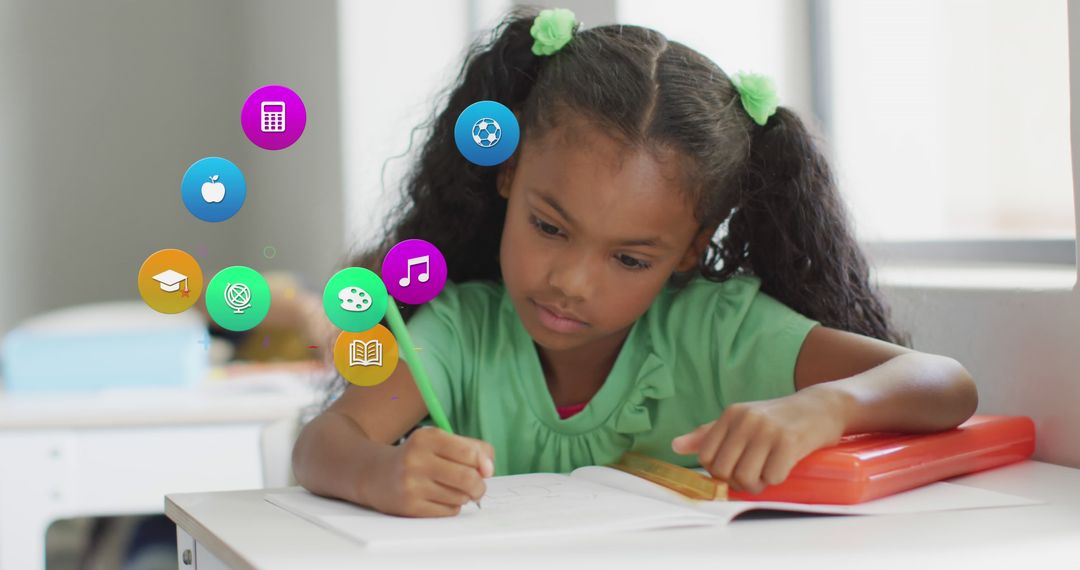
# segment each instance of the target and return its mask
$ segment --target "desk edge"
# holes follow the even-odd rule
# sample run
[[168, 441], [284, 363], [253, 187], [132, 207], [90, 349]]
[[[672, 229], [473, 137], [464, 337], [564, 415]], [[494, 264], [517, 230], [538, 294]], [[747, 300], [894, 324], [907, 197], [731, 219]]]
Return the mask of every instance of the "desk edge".
[[165, 495], [165, 503], [164, 514], [178, 526], [184, 529], [194, 540], [196, 544], [200, 544], [211, 550], [222, 562], [226, 563], [228, 567], [246, 570], [258, 570], [255, 565], [231, 548], [211, 531], [200, 523], [184, 509], [172, 500], [171, 496]]

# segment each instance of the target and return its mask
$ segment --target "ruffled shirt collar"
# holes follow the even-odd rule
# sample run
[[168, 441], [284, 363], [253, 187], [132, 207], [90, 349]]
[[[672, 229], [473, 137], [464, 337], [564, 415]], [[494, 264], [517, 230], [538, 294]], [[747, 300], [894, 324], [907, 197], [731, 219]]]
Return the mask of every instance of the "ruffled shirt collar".
[[618, 433], [631, 435], [652, 430], [654, 407], [648, 403], [675, 396], [675, 386], [670, 367], [654, 349], [655, 344], [663, 340], [654, 338], [657, 328], [650, 326], [652, 309], [648, 310], [632, 327], [604, 384], [581, 412], [565, 420], [560, 419], [548, 389], [536, 346], [524, 326], [503, 286], [499, 320], [507, 329], [506, 333], [511, 340], [511, 349], [515, 351], [514, 359], [518, 364], [518, 377], [510, 380], [519, 390], [519, 394], [528, 401], [528, 407], [540, 421], [553, 431], [568, 435], [577, 435], [593, 432], [609, 426]]

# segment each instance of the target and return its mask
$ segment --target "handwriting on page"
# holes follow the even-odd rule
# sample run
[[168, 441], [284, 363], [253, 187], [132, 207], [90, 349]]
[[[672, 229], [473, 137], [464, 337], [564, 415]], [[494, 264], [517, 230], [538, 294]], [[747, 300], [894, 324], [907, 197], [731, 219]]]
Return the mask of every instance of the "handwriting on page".
[[407, 275], [398, 280], [401, 287], [408, 287], [412, 281], [411, 280], [411, 270], [413, 266], [423, 264], [425, 269], [417, 276], [420, 283], [425, 283], [429, 280], [430, 274], [430, 265], [429, 256], [426, 255], [407, 259]]
[[560, 528], [566, 526], [568, 516], [577, 524], [605, 526], [620, 519], [611, 513], [624, 513], [628, 510], [623, 504], [628, 498], [624, 493], [595, 488], [591, 485], [573, 481], [563, 482], [545, 474], [521, 476], [524, 480], [501, 481], [500, 478], [488, 479], [488, 490], [480, 501], [481, 509], [470, 503], [462, 506], [458, 519], [459, 523], [467, 523], [471, 529], [510, 534], [541, 528]]
[[520, 509], [534, 513], [539, 509], [545, 510], [550, 509], [562, 512], [577, 506], [586, 501], [596, 500], [596, 494], [591, 491], [556, 482], [556, 483], [520, 485], [501, 489], [489, 490], [481, 500], [481, 506], [486, 510], [505, 508]]

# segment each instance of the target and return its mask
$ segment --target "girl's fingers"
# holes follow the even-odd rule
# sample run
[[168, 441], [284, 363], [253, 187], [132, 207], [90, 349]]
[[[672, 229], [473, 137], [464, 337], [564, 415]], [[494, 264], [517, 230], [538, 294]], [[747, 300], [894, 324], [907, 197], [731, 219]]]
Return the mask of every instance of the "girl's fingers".
[[458, 489], [452, 488], [442, 484], [437, 481], [432, 481], [425, 494], [428, 501], [440, 505], [456, 509], [473, 500], [473, 498]]
[[762, 477], [763, 468], [770, 455], [772, 447], [768, 439], [759, 437], [750, 441], [743, 451], [734, 468], [732, 478], [742, 489], [756, 494], [763, 490]]
[[479, 500], [486, 490], [486, 485], [476, 468], [436, 457], [430, 471], [432, 479], [442, 485], [464, 494], [472, 500]]
[[712, 426], [705, 435], [702, 441], [698, 452], [700, 464], [707, 469], [713, 461], [720, 446], [724, 441], [727, 435], [730, 422], [722, 416], [719, 420], [713, 422]]
[[793, 450], [782, 444], [773, 448], [768, 457], [762, 469], [762, 480], [769, 485], [776, 485], [782, 483], [787, 477], [797, 462], [797, 458]]
[[672, 441], [672, 449], [677, 453], [685, 455], [688, 454], [698, 454], [705, 436], [716, 422], [714, 421], [703, 425], [690, 432], [675, 438]]
[[440, 438], [439, 445], [434, 448], [435, 454], [439, 457], [457, 463], [471, 467], [483, 474], [494, 472], [491, 463], [494, 453], [493, 448], [486, 442], [449, 434], [443, 434]]
[[476, 440], [476, 447], [477, 463], [480, 467], [480, 473], [483, 478], [493, 477], [494, 473], [494, 466], [493, 462], [494, 456], [494, 448], [488, 442], [480, 440]]
[[419, 506], [405, 514], [405, 516], [420, 517], [446, 517], [455, 516], [460, 513], [461, 508], [460, 505], [448, 505], [441, 503], [425, 500]]
[[744, 421], [733, 427], [723, 440], [717, 449], [714, 459], [706, 465], [712, 466], [707, 468], [714, 477], [730, 482], [734, 468], [751, 438], [754, 427], [751, 422]]

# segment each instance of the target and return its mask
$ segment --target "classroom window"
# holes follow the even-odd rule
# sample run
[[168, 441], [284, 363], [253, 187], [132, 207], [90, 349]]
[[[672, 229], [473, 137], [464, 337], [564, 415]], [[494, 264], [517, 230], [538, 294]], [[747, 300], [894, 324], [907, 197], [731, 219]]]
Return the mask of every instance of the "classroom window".
[[869, 2], [827, 2], [825, 16], [828, 92], [826, 115], [840, 179], [865, 240], [1074, 238], [1075, 234], [1069, 129], [1068, 33], [1065, 1], [970, 0], [880, 0]]

